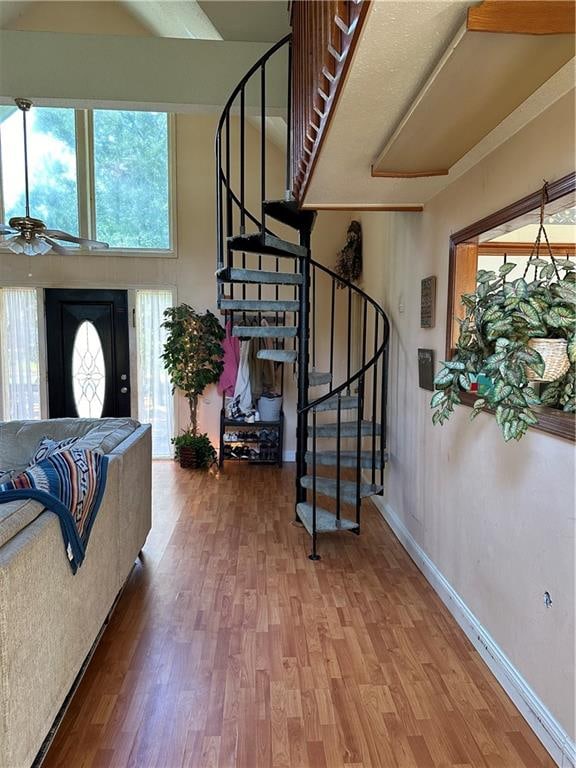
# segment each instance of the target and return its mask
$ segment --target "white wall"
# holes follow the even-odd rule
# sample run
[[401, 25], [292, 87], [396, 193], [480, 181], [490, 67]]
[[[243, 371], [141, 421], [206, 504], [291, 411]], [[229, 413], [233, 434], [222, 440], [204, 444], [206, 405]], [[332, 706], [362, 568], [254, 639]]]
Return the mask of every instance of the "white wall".
[[[554, 180], [572, 171], [574, 164], [574, 102], [572, 93], [555, 104], [487, 158], [427, 204], [424, 213], [362, 213], [364, 243], [364, 284], [382, 300], [392, 325], [388, 413], [390, 462], [386, 472], [385, 500], [567, 732], [574, 738], [574, 545], [574, 446], [562, 439], [531, 430], [520, 443], [504, 444], [492, 415], [482, 415], [472, 424], [468, 423], [469, 409], [460, 406], [447, 426], [431, 426], [430, 392], [418, 388], [417, 348], [434, 348], [437, 361], [444, 359], [448, 278], [448, 244], [450, 234], [541, 187], [543, 179]], [[436, 329], [426, 331], [419, 326], [420, 281], [431, 274], [438, 277]], [[550, 591], [554, 606], [545, 609], [543, 592]]]

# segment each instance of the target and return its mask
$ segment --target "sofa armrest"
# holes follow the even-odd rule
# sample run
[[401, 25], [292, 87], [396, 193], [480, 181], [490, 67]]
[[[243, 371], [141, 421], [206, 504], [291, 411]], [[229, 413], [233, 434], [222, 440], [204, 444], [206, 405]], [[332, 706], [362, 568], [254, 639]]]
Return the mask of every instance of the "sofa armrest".
[[120, 460], [118, 491], [118, 518], [119, 522], [118, 549], [118, 588], [122, 586], [128, 575], [138, 554], [143, 547], [151, 527], [151, 470], [152, 462], [151, 439], [151, 425], [141, 425], [130, 436], [116, 447], [109, 455], [111, 461]]

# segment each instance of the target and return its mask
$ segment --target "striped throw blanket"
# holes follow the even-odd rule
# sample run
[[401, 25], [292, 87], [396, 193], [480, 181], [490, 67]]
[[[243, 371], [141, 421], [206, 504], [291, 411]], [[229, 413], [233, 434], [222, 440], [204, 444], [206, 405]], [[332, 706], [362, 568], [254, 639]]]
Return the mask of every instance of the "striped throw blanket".
[[48, 509], [58, 515], [67, 555], [74, 574], [84, 559], [90, 532], [100, 505], [105, 488], [108, 457], [93, 451], [70, 447], [53, 454], [30, 465], [27, 469], [7, 483], [0, 485], [0, 504], [15, 500], [28, 499], [39, 501]]

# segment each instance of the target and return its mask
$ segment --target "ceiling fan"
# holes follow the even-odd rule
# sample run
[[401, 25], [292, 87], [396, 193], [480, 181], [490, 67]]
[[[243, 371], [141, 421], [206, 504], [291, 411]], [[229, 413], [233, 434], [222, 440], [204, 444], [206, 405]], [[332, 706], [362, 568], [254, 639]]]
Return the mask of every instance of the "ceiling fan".
[[13, 217], [9, 220], [8, 225], [0, 223], [0, 245], [6, 245], [11, 251], [31, 256], [44, 254], [52, 250], [61, 256], [75, 252], [65, 247], [59, 242], [79, 244], [89, 249], [100, 249], [109, 248], [107, 243], [75, 236], [61, 230], [47, 228], [44, 222], [30, 216], [28, 169], [28, 152], [26, 115], [33, 103], [29, 100], [22, 98], [16, 98], [15, 103], [22, 113], [23, 119], [24, 152], [25, 190], [25, 215], [21, 217]]

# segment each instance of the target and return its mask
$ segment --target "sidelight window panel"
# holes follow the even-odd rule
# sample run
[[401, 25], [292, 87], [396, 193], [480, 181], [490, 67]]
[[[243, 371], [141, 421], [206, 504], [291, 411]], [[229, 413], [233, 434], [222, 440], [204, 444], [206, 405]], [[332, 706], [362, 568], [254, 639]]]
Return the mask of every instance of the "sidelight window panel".
[[0, 313], [1, 367], [3, 416], [4, 420], [39, 419], [41, 415], [40, 384], [40, 361], [38, 337], [37, 293], [35, 289], [23, 288], [7, 288], [0, 290]]
[[170, 382], [161, 357], [166, 339], [166, 330], [160, 326], [164, 320], [163, 311], [174, 303], [171, 291], [161, 290], [139, 290], [136, 294], [136, 324], [138, 359], [138, 417], [141, 422], [152, 424], [152, 442], [153, 458], [164, 458], [172, 456], [171, 438], [174, 432], [174, 401]]

